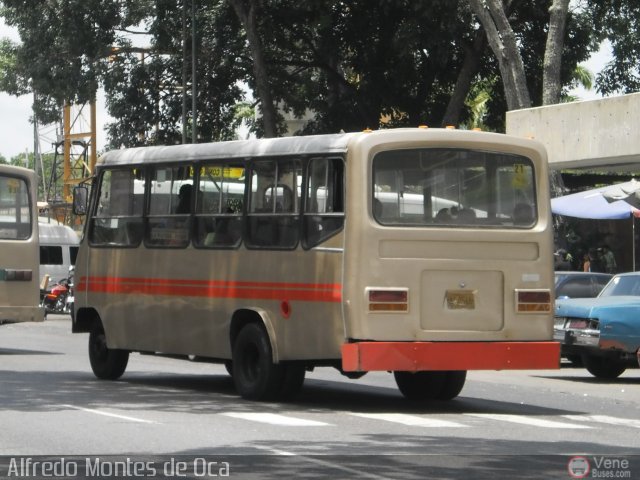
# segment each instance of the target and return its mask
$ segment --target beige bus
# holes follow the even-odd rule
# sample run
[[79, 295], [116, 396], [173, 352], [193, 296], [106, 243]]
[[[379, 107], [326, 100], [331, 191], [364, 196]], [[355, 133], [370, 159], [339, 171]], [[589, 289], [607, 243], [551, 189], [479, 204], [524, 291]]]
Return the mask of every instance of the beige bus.
[[129, 149], [108, 152], [98, 161], [83, 239], [76, 263], [76, 313], [72, 332], [89, 332], [89, 360], [97, 378], [116, 379], [125, 372], [130, 351], [198, 356], [225, 363], [241, 396], [251, 399], [279, 399], [293, 396], [302, 386], [306, 370], [329, 365], [354, 378], [370, 371], [391, 371], [402, 394], [412, 400], [453, 399], [462, 390], [467, 370], [536, 369], [559, 368], [559, 345], [552, 341], [552, 237], [547, 164], [544, 148], [534, 141], [485, 132], [415, 128], [370, 132]]
[[43, 321], [44, 312], [39, 305], [39, 243], [35, 172], [23, 168], [5, 165], [0, 165], [0, 322]]

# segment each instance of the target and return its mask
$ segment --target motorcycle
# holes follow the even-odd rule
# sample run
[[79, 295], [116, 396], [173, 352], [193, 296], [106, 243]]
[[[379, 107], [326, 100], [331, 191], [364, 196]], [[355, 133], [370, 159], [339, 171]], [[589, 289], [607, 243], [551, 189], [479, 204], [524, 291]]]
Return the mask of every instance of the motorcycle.
[[66, 298], [65, 307], [65, 313], [69, 313], [73, 320], [74, 316], [74, 283], [75, 285], [74, 278], [74, 266], [69, 267], [69, 273], [67, 285], [68, 290]]
[[73, 267], [71, 267], [69, 273], [69, 277], [62, 279], [52, 287], [50, 291], [42, 293], [42, 306], [44, 307], [45, 313], [57, 313], [61, 314], [70, 313], [73, 307]]

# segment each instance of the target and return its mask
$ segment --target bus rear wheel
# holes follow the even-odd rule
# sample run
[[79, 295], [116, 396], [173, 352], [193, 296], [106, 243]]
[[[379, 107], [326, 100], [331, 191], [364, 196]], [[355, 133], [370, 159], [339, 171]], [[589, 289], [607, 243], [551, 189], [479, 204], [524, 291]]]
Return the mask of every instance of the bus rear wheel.
[[115, 380], [121, 377], [127, 367], [129, 356], [129, 351], [118, 349], [110, 349], [107, 345], [105, 332], [101, 325], [97, 325], [91, 331], [89, 337], [89, 357], [92, 370], [94, 374], [97, 378], [108, 380]]
[[447, 401], [453, 399], [459, 394], [463, 387], [466, 379], [466, 371], [421, 371], [417, 372], [395, 371], [394, 376], [397, 386], [405, 398], [414, 401], [421, 401], [440, 400]]
[[243, 398], [253, 400], [275, 400], [281, 393], [285, 376], [285, 366], [281, 364], [274, 364], [272, 360], [272, 351], [268, 335], [263, 326], [252, 322], [241, 329], [233, 346], [232, 358], [233, 370], [233, 378], [236, 389]]

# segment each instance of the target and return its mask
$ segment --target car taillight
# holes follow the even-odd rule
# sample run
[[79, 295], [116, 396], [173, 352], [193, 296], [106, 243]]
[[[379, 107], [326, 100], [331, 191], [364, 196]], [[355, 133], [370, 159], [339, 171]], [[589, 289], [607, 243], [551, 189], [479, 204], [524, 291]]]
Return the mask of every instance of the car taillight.
[[551, 311], [552, 299], [551, 292], [547, 289], [525, 290], [515, 289], [516, 303], [516, 311], [519, 313], [543, 313]]
[[366, 292], [369, 306], [368, 310], [371, 312], [408, 312], [408, 288], [403, 288], [367, 287]]

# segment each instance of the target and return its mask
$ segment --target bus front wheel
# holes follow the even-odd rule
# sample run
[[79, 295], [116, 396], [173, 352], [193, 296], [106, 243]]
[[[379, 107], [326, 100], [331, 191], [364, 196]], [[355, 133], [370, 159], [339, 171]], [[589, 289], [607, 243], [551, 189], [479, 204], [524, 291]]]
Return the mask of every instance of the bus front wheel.
[[410, 400], [415, 401], [444, 400], [445, 401], [450, 400], [456, 397], [462, 389], [466, 380], [466, 371], [421, 371], [417, 372], [399, 371], [395, 371], [394, 376], [397, 386], [404, 397]]
[[243, 398], [253, 400], [275, 400], [281, 392], [286, 372], [283, 364], [274, 364], [272, 360], [272, 350], [267, 332], [261, 324], [251, 323], [242, 328], [235, 341], [232, 354], [233, 378], [237, 391]]
[[103, 327], [99, 324], [91, 330], [89, 337], [89, 357], [92, 370], [97, 378], [109, 380], [115, 380], [122, 376], [127, 366], [130, 351], [117, 349], [111, 349], [107, 346], [106, 337]]

